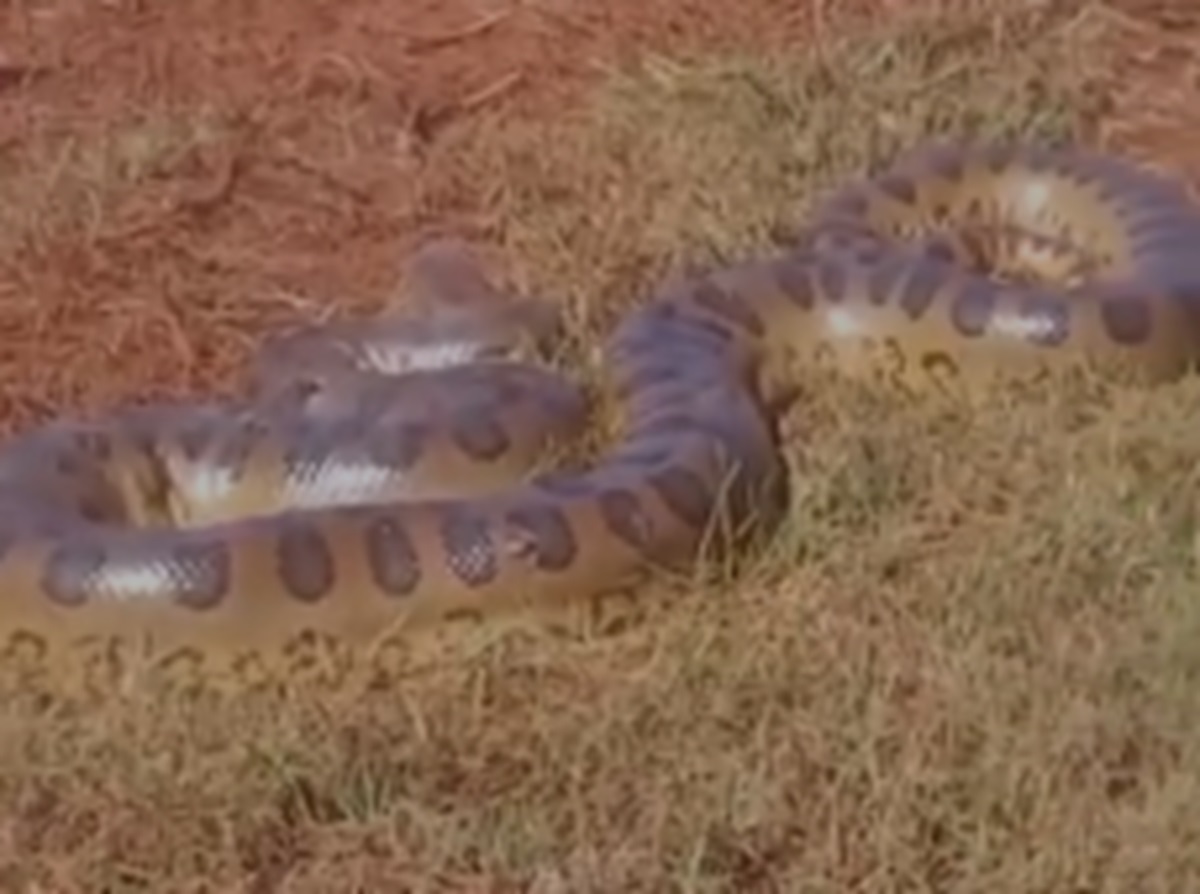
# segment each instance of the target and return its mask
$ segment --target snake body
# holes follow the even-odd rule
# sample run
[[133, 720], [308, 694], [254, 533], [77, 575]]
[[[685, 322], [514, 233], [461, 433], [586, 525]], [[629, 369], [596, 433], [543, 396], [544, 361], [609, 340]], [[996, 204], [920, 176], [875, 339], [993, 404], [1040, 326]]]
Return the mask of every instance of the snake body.
[[[919, 389], [943, 381], [980, 382], [993, 375], [1093, 366], [1153, 382], [1178, 376], [1195, 364], [1200, 344], [1193, 302], [1200, 297], [1200, 214], [1178, 184], [1123, 161], [1085, 151], [993, 145], [937, 145], [907, 154], [881, 173], [835, 190], [816, 208], [801, 240], [784, 252], [669, 281], [647, 302], [623, 317], [604, 345], [605, 375], [624, 422], [619, 443], [586, 468], [529, 473], [531, 457], [584, 431], [587, 403], [580, 388], [529, 362], [526, 354], [556, 339], [554, 316], [536, 302], [476, 300], [488, 290], [477, 270], [440, 244], [421, 254], [427, 294], [422, 317], [399, 322], [314, 328], [277, 339], [264, 347], [257, 397], [241, 406], [143, 407], [93, 422], [61, 421], [18, 436], [0, 454], [0, 646], [52, 666], [82, 652], [122, 647], [155, 661], [183, 654], [214, 668], [248, 655], [281, 654], [312, 633], [355, 645], [460, 611], [486, 613], [524, 604], [569, 600], [636, 584], [655, 568], [688, 568], [708, 551], [727, 552], [774, 528], [786, 509], [787, 481], [776, 420], [809, 364], [825, 360], [848, 372], [867, 371]], [[980, 264], [1013, 274], [1002, 282]]]

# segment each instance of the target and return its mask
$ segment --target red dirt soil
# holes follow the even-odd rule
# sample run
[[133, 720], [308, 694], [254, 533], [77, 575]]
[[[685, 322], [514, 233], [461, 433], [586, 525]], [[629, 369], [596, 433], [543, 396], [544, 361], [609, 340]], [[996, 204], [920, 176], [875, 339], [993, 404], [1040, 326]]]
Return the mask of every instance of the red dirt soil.
[[[275, 321], [297, 317], [296, 294], [349, 309], [375, 307], [397, 275], [402, 254], [424, 227], [469, 226], [480, 201], [467, 194], [447, 208], [433, 208], [420, 187], [439, 163], [438, 136], [480, 108], [516, 115], [544, 114], [562, 106], [601, 66], [645, 50], [757, 45], [794, 39], [817, 27], [805, 5], [785, 0], [741, 0], [736, 15], [707, 0], [638, 0], [585, 5], [553, 0], [531, 4], [445, 0], [403, 3], [300, 0], [285, 5], [239, 0], [184, 0], [164, 6], [139, 3], [51, 0], [0, 6], [0, 164], [14, 164], [31, 194], [48, 193], [51, 207], [0, 227], [0, 383], [0, 429], [69, 409], [90, 408], [137, 393], [165, 396], [231, 384], [257, 333]], [[150, 170], [122, 178], [120, 168], [72, 188], [61, 164], [64, 138], [78, 146], [101, 145], [107, 135], [185, 131], [215, 119], [221, 138], [187, 143], [150, 161]]]
[[[375, 309], [395, 282], [403, 254], [424, 230], [454, 228], [486, 236], [485, 200], [463, 183], [457, 195], [423, 189], [441, 163], [439, 137], [480, 110], [533, 117], [562, 109], [601, 68], [641, 52], [721, 47], [752, 48], [821, 36], [830, 2], [784, 0], [609, 0], [603, 4], [542, 0], [520, 5], [492, 0], [414, 0], [410, 2], [299, 0], [283, 5], [251, 0], [182, 0], [159, 6], [130, 0], [31, 0], [0, 6], [0, 181], [20, 182], [14, 196], [0, 191], [0, 389], [0, 430], [58, 413], [96, 407], [129, 397], [191, 394], [234, 384], [257, 335], [275, 323], [318, 312], [328, 302], [346, 311]], [[837, 0], [838, 17], [894, 8], [898, 0]], [[110, 146], [104, 165], [85, 153], [98, 144]], [[137, 148], [158, 138], [168, 149]], [[71, 145], [84, 157], [66, 163]], [[195, 138], [205, 125], [216, 138]]]

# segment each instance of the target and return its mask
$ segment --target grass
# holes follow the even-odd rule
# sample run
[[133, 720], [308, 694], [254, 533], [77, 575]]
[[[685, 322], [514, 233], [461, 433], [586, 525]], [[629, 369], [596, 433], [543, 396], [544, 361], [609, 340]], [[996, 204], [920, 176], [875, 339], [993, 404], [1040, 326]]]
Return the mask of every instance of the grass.
[[[1143, 892], [1188, 890], [1200, 875], [1199, 740], [1194, 463], [1200, 384], [1190, 382], [1146, 392], [1077, 385], [984, 406], [902, 405], [850, 385], [810, 397], [795, 414], [797, 494], [788, 529], [736, 582], [671, 594], [618, 634], [576, 636], [520, 627], [466, 636], [425, 668], [381, 689], [240, 695], [164, 701], [126, 695], [86, 707], [13, 695], [0, 709], [0, 889], [19, 891], [900, 891]], [[750, 252], [797, 219], [818, 191], [932, 131], [1068, 136], [1085, 132], [1070, 23], [1046, 28], [1024, 13], [975, 11], [902, 23], [791, 58], [656, 60], [613, 76], [587, 107], [555, 123], [493, 124], [458, 135], [454, 179], [427, 184], [430, 206], [465, 188], [487, 188], [496, 242], [519, 279], [566, 297], [581, 327], [597, 333], [666, 270]]]
[[[644, 60], [636, 70], [614, 71], [585, 108], [564, 114], [557, 125], [515, 129], [502, 123], [465, 135], [453, 170], [456, 183], [484, 184], [494, 196], [491, 217], [506, 260], [527, 281], [607, 311], [623, 306], [607, 299], [643, 294], [671, 266], [705, 263], [758, 250], [773, 237], [792, 230], [822, 191], [885, 162], [892, 154], [932, 134], [1021, 136], [1057, 142], [1082, 136], [1090, 126], [1089, 80], [1067, 62], [1075, 51], [1075, 19], [1049, 34], [1035, 35], [1035, 16], [976, 13], [908, 15], [867, 35], [848, 33], [820, 51], [774, 56]], [[447, 200], [436, 184], [429, 187], [433, 203]]]
[[72, 134], [63, 122], [34, 120], [23, 135], [27, 158], [0, 158], [0, 258], [9, 255], [25, 239], [68, 227], [79, 230], [86, 239], [100, 230], [117, 197], [125, 190], [152, 181], [161, 173], [179, 165], [188, 153], [219, 143], [226, 135], [208, 109], [189, 117], [154, 109], [118, 128], [93, 127], [87, 134]]

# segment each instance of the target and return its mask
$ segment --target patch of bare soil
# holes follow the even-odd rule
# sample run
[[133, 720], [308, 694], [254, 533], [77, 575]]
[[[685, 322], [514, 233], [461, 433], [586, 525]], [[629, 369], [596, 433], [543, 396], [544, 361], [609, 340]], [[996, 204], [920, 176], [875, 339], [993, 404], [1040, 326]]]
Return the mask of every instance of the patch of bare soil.
[[1104, 82], [1112, 104], [1103, 129], [1106, 142], [1113, 147], [1185, 178], [1194, 185], [1200, 184], [1200, 8], [1186, 0], [1124, 0], [1107, 6], [1096, 6], [1092, 20], [1112, 54], [1112, 63]]
[[812, 5], [770, 0], [727, 5], [677, 0], [601, 3], [358, 2], [350, 4], [307, 0], [287, 4], [194, 0], [170, 4], [61, 2], [8, 3], [0, 11], [0, 330], [6, 347], [0, 362], [0, 417], [5, 427], [72, 408], [95, 407], [130, 394], [178, 394], [230, 385], [258, 332], [283, 319], [378, 308], [414, 239], [433, 226], [486, 234], [487, 195], [461, 195], [451, 207], [434, 203], [422, 188], [443, 161], [440, 138], [484, 112], [505, 117], [554, 113], [607, 68], [649, 50], [780, 46], [815, 28]]

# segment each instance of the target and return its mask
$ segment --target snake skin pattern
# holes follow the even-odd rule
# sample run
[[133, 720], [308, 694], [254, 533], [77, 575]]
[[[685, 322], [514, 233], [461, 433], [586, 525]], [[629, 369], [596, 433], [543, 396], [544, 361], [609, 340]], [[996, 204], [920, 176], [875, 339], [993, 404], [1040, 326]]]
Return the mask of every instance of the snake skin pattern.
[[502, 299], [457, 243], [433, 242], [412, 262], [417, 317], [298, 330], [269, 341], [259, 357], [256, 393], [242, 405], [136, 407], [96, 421], [61, 421], [17, 436], [0, 453], [0, 647], [51, 669], [118, 647], [151, 663], [184, 654], [210, 672], [253, 656], [285, 657], [293, 644], [314, 634], [362, 648], [384, 635], [461, 612], [478, 614], [576, 599], [636, 585], [657, 568], [689, 569], [706, 554], [725, 555], [772, 531], [786, 512], [787, 479], [776, 422], [810, 364], [826, 362], [851, 374], [881, 375], [908, 389], [1089, 366], [1151, 383], [1177, 377], [1194, 366], [1200, 344], [1192, 302], [1200, 296], [1200, 214], [1178, 184], [1114, 158], [1081, 150], [989, 145], [930, 145], [834, 192], [818, 205], [801, 239], [786, 251], [670, 282], [620, 322], [604, 346], [604, 374], [624, 424], [619, 442], [587, 467], [538, 471], [542, 457], [586, 431], [590, 403], [581, 388], [530, 360], [560, 339], [557, 316], [542, 302]]

